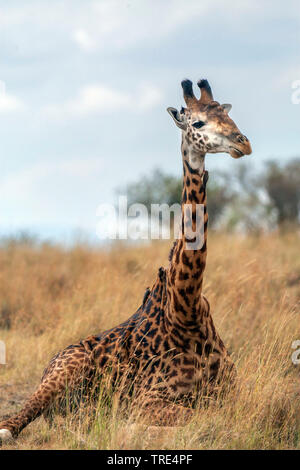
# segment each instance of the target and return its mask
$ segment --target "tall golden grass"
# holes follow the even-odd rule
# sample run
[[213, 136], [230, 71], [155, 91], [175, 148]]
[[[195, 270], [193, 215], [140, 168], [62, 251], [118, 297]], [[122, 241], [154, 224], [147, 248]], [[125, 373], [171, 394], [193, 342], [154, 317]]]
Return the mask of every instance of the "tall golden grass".
[[[300, 338], [300, 274], [299, 235], [295, 234], [241, 237], [224, 234], [210, 234], [204, 291], [209, 300], [216, 325], [237, 366], [238, 372], [238, 387], [222, 403], [212, 402], [210, 406], [196, 410], [192, 420], [186, 427], [162, 430], [129, 425], [113, 405], [109, 413], [100, 402], [93, 422], [84, 409], [75, 419], [71, 413], [65, 418], [56, 417], [51, 428], [41, 417], [25, 429], [16, 442], [5, 447], [21, 449], [67, 449], [76, 448], [93, 449], [149, 449], [153, 448], [172, 449], [291, 449], [300, 448], [300, 366], [292, 363], [292, 342]], [[18, 410], [26, 397], [38, 384], [43, 370], [54, 353], [86, 336], [114, 326], [129, 317], [140, 305], [146, 287], [151, 286], [159, 266], [166, 265], [170, 243], [158, 242], [148, 246], [128, 247], [117, 245], [107, 251], [80, 246], [67, 250], [49, 245], [35, 246], [13, 244], [0, 250], [0, 339], [5, 341], [7, 349], [7, 365], [0, 367], [0, 417]]]

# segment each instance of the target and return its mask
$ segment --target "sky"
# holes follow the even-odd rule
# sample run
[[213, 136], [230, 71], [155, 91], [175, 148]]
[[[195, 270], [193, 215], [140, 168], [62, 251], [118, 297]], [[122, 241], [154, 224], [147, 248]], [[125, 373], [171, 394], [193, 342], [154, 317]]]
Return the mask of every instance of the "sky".
[[[253, 154], [247, 158], [258, 169], [265, 160], [275, 159], [283, 161], [300, 154], [300, 106], [292, 98], [295, 87], [300, 86], [300, 1], [254, 0], [114, 0], [0, 0], [0, 35], [1, 53], [0, 84], [0, 144], [1, 148], [0, 195], [0, 235], [14, 234], [21, 230], [37, 234], [40, 238], [65, 241], [78, 234], [94, 239], [97, 232], [97, 209], [100, 204], [116, 202], [116, 191], [158, 167], [171, 174], [181, 176], [180, 134], [166, 111], [167, 106], [182, 107], [183, 101], [180, 81], [187, 76], [196, 83], [199, 78], [208, 78], [217, 101], [233, 104], [231, 116], [252, 143]], [[207, 155], [206, 166], [209, 171], [241, 164], [225, 154]]]

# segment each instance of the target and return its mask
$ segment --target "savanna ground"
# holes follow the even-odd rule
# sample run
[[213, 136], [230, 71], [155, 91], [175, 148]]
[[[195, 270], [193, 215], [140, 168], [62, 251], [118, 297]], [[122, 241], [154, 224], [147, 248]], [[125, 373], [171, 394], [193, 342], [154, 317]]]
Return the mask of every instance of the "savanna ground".
[[[225, 234], [210, 234], [204, 291], [209, 299], [215, 323], [234, 359], [238, 369], [238, 388], [221, 403], [214, 402], [204, 409], [196, 410], [194, 418], [186, 427], [156, 431], [129, 427], [113, 402], [110, 411], [99, 409], [92, 426], [84, 411], [75, 420], [71, 414], [65, 419], [55, 418], [52, 429], [41, 417], [24, 430], [17, 441], [4, 447], [12, 449], [207, 449], [291, 449], [300, 448], [300, 366], [292, 363], [292, 342], [300, 338], [300, 274], [299, 235], [291, 234], [241, 238]], [[106, 252], [82, 246], [67, 250], [47, 245], [37, 247], [19, 244], [10, 244], [0, 250], [0, 339], [5, 341], [7, 349], [7, 365], [0, 367], [0, 418], [18, 410], [39, 382], [44, 368], [54, 353], [79, 339], [116, 325], [130, 316], [140, 304], [146, 287], [151, 286], [160, 265], [166, 265], [170, 243], [158, 242], [149, 246], [126, 248], [119, 245]]]

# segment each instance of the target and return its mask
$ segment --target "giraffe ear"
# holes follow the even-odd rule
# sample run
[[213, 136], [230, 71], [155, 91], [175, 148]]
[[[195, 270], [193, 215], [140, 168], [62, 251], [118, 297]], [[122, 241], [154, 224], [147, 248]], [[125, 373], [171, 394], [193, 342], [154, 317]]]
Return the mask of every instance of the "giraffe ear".
[[230, 104], [222, 104], [221, 106], [227, 114], [229, 113], [232, 107], [232, 105]]
[[185, 130], [187, 126], [185, 119], [184, 113], [179, 113], [179, 112], [176, 108], [170, 107], [169, 108], [168, 106], [167, 111], [171, 116], [173, 119], [175, 123], [180, 129]]

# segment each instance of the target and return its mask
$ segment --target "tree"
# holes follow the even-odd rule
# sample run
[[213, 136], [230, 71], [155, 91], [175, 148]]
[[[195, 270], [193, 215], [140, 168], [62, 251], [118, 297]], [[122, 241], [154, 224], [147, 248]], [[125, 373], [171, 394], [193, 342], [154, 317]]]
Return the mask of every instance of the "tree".
[[150, 212], [151, 204], [162, 204], [164, 203], [170, 205], [181, 202], [182, 185], [182, 181], [180, 178], [166, 174], [161, 169], [156, 169], [148, 176], [144, 176], [138, 181], [127, 185], [124, 191], [127, 195], [128, 205], [139, 203], [145, 205]]
[[[129, 184], [121, 191], [127, 195], [128, 205], [136, 203], [140, 203], [146, 206], [150, 213], [151, 204], [167, 204], [171, 206], [176, 203], [181, 204], [182, 186], [182, 178], [164, 173], [161, 169], [156, 169], [148, 176], [143, 176], [139, 181]], [[209, 223], [211, 227], [215, 227], [219, 218], [228, 204], [232, 199], [234, 195], [228, 183], [228, 178], [226, 174], [219, 172], [215, 172], [214, 177], [210, 177], [207, 188], [207, 192], [209, 219]]]
[[268, 195], [270, 201], [274, 207], [276, 212], [278, 225], [289, 224], [299, 224], [300, 202], [300, 158], [295, 158], [283, 165], [281, 165], [273, 161], [268, 163], [262, 182]]
[[[209, 217], [209, 227], [214, 228], [221, 227], [231, 230], [239, 230], [243, 232], [256, 232], [273, 230], [276, 226], [299, 224], [300, 204], [300, 158], [295, 158], [282, 165], [274, 161], [265, 163], [264, 167], [260, 170], [255, 169], [250, 160], [242, 161], [229, 170], [211, 172], [207, 188], [207, 201]], [[143, 203], [150, 212], [151, 204], [161, 204], [165, 203], [171, 206], [175, 203], [181, 204], [182, 178], [167, 174], [157, 168], [150, 175], [142, 177], [139, 181], [128, 185], [122, 192], [127, 194], [129, 204]]]
[[267, 231], [273, 228], [276, 223], [274, 219], [274, 209], [272, 204], [268, 200], [262, 179], [254, 169], [252, 164], [247, 160], [241, 162], [232, 169], [230, 181], [234, 195], [229, 206], [226, 216], [225, 226], [227, 230], [236, 231], [258, 233], [265, 229]]

